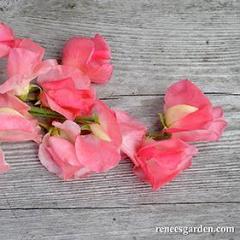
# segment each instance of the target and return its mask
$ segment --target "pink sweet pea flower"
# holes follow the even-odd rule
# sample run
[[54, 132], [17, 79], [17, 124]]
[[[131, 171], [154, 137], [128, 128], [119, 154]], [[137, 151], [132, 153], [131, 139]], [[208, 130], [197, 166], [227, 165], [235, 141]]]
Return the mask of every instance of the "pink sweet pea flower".
[[[85, 81], [81, 79], [81, 73], [77, 70], [72, 72], [64, 67], [57, 67], [57, 69], [53, 69], [47, 74], [41, 76], [38, 80], [38, 82], [43, 89], [43, 91], [40, 96], [41, 101], [43, 105], [49, 107], [53, 110], [61, 114], [67, 118], [67, 119], [74, 120], [76, 117], [90, 114], [95, 101], [95, 92], [87, 87], [89, 85], [83, 81]], [[77, 87], [84, 87], [85, 85], [85, 89], [80, 89]], [[80, 84], [81, 80], [84, 82]]]
[[54, 122], [53, 121], [53, 125], [58, 128], [60, 133], [59, 136], [52, 136], [49, 134], [45, 135], [41, 144], [39, 148], [39, 158], [42, 165], [46, 167], [48, 171], [53, 173], [57, 175], [64, 180], [68, 180], [81, 178], [90, 175], [91, 171], [81, 164], [77, 158], [75, 147], [75, 142], [77, 137], [80, 133], [80, 126], [74, 122], [67, 119], [64, 123]]
[[38, 125], [37, 126], [37, 121], [32, 118], [28, 111], [30, 107], [21, 101], [17, 97], [7, 94], [0, 94], [0, 142], [10, 142], [25, 141], [32, 140], [39, 143], [41, 137], [39, 133], [40, 129]]
[[137, 164], [134, 169], [134, 172], [143, 180], [151, 184], [153, 190], [157, 190], [162, 186], [172, 180], [184, 170], [191, 166], [191, 160], [193, 156], [197, 154], [197, 149], [193, 146], [187, 144], [179, 139], [173, 139], [164, 140], [160, 141], [148, 140], [140, 147], [136, 155]]
[[88, 76], [91, 81], [95, 83], [106, 83], [110, 78], [112, 74], [113, 67], [110, 63], [111, 55], [110, 47], [104, 38], [98, 34], [94, 38], [74, 37], [67, 41], [64, 47], [63, 52], [63, 65], [71, 66], [75, 67], [79, 69]]
[[10, 92], [18, 96], [27, 94], [29, 90], [29, 86], [30, 82], [38, 76], [48, 71], [57, 64], [56, 60], [50, 60], [42, 61], [44, 53], [44, 49], [36, 43], [35, 43], [30, 39], [17, 39], [15, 42], [15, 46], [9, 52], [7, 64], [7, 72], [8, 78], [0, 87], [0, 93], [5, 93]]
[[11, 28], [5, 24], [4, 23], [0, 23], [0, 58], [3, 57], [7, 56], [11, 48], [14, 46], [15, 40], [14, 34]]
[[76, 140], [76, 149], [77, 157], [81, 163], [81, 164], [85, 166], [90, 170], [97, 173], [106, 171], [116, 166], [119, 162], [121, 158], [120, 149], [122, 140], [120, 130], [114, 113], [106, 104], [99, 100], [97, 100], [94, 107], [93, 112], [97, 115], [98, 119], [98, 123], [93, 123], [89, 125], [92, 133], [87, 135], [79, 135]]
[[[38, 125], [37, 126], [37, 121], [32, 118], [28, 112], [29, 108], [26, 104], [19, 100], [17, 97], [6, 94], [0, 94], [0, 142], [12, 142], [25, 141], [32, 140], [38, 143], [41, 139], [40, 134], [40, 129]], [[3, 153], [0, 148], [0, 173], [6, 172], [9, 168], [9, 165], [5, 162]]]
[[200, 89], [195, 86], [191, 81], [187, 80], [183, 80], [174, 84], [167, 89], [165, 97], [164, 111], [164, 115], [166, 126], [167, 127], [166, 132], [171, 133], [175, 137], [179, 138], [185, 141], [214, 141], [219, 139], [227, 125], [226, 121], [224, 120], [223, 111], [221, 107], [213, 107], [211, 103], [207, 97], [202, 93]]
[[147, 129], [144, 124], [138, 121], [132, 117], [127, 113], [123, 111], [114, 109], [119, 126], [122, 137], [122, 140], [121, 151], [125, 154], [134, 162], [136, 161], [135, 158], [136, 153], [138, 149], [141, 145], [144, 139], [147, 132]]

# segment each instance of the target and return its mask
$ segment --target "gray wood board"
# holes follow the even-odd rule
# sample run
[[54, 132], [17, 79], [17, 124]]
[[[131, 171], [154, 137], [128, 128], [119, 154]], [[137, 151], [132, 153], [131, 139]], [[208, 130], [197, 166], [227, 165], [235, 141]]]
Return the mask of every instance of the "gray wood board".
[[97, 32], [103, 34], [109, 42], [112, 48], [115, 68], [113, 80], [106, 87], [99, 90], [102, 96], [120, 95], [153, 94], [163, 93], [167, 86], [178, 79], [189, 78], [195, 82], [206, 92], [240, 93], [239, 79], [240, 67], [240, 1], [192, 1], [188, 0], [172, 1], [139, 1], [135, 0], [131, 1], [126, 0], [118, 1], [60, 1], [56, 0], [46, 1], [20, 0], [15, 4], [11, 4], [7, 7], [2, 7], [0, 19], [8, 23], [15, 29], [18, 36], [30, 37], [42, 44], [47, 50], [47, 58], [59, 58], [64, 42], [73, 35], [91, 36]]
[[[223, 106], [229, 125], [224, 135], [220, 141], [211, 143], [198, 143], [199, 153], [193, 160], [193, 166], [182, 174], [174, 181], [166, 186], [160, 191], [153, 193], [148, 185], [141, 182], [132, 172], [132, 164], [127, 160], [123, 160], [118, 167], [105, 174], [99, 174], [83, 180], [71, 182], [63, 182], [56, 177], [47, 172], [40, 164], [37, 158], [37, 146], [33, 143], [2, 144], [2, 147], [6, 154], [7, 160], [12, 166], [12, 170], [7, 174], [0, 176], [1, 183], [0, 186], [0, 200], [3, 206], [9, 204], [13, 207], [73, 207], [114, 206], [162, 203], [201, 202], [240, 202], [239, 188], [240, 184], [239, 174], [240, 166], [239, 156], [240, 152], [239, 145], [240, 137], [240, 132], [237, 126], [240, 120], [239, 114], [240, 109], [239, 96], [208, 95], [214, 104]], [[118, 107], [132, 113], [132, 115], [138, 118], [152, 128], [157, 127], [158, 122], [157, 111], [161, 111], [162, 96], [128, 96], [105, 100], [111, 107]]]
[[187, 239], [196, 240], [209, 239], [214, 240], [239, 239], [238, 232], [230, 233], [220, 233], [190, 234], [186, 236], [172, 233], [170, 234], [156, 233], [155, 227], [168, 226], [186, 226], [199, 227], [200, 225], [217, 227], [224, 226], [233, 226], [237, 229], [240, 224], [239, 217], [240, 209], [238, 204], [200, 204], [175, 204], [171, 205], [152, 206], [145, 206], [134, 208], [128, 208], [78, 209], [38, 209], [2, 211], [0, 217], [0, 222], [1, 226], [0, 239], [37, 240], [89, 240], [96, 239], [123, 240], [127, 239], [136, 240], [142, 240], [146, 239], [155, 240], [164, 239], [168, 240], [177, 239]]
[[[209, 96], [215, 105], [222, 105], [229, 125], [220, 141], [213, 143], [198, 143], [200, 154], [193, 159], [193, 166], [182, 174], [175, 180], [157, 192], [152, 192], [149, 186], [141, 182], [132, 172], [132, 164], [127, 160], [122, 161], [118, 167], [107, 173], [96, 175], [84, 180], [71, 182], [63, 182], [49, 173], [41, 166], [37, 157], [37, 146], [32, 143], [1, 144], [12, 167], [10, 172], [0, 176], [0, 239], [18, 240], [43, 239], [60, 240], [87, 239], [130, 239], [134, 240], [145, 239], [221, 239], [238, 240], [239, 233], [240, 180], [239, 176], [240, 164], [240, 131], [239, 127], [240, 119], [240, 1], [236, 0], [144, 0], [120, 1], [114, 0], [70, 1], [58, 0], [41, 1], [33, 0], [20, 0], [8, 1], [2, 0], [0, 4], [0, 20], [10, 24], [20, 37], [30, 37], [46, 47], [46, 57], [59, 59], [64, 42], [73, 35], [93, 36], [97, 31], [105, 36], [112, 48], [115, 71], [111, 82], [105, 86], [98, 87], [99, 96], [105, 99], [110, 106], [121, 108], [130, 112], [152, 129], [157, 128], [157, 112], [162, 110], [163, 93], [168, 86], [179, 79], [191, 78]], [[236, 234], [194, 234], [186, 236], [168, 234], [163, 236], [155, 232], [155, 226], [182, 225], [192, 226], [201, 224], [206, 225], [236, 226]], [[5, 81], [4, 64], [0, 63], [0, 81]]]

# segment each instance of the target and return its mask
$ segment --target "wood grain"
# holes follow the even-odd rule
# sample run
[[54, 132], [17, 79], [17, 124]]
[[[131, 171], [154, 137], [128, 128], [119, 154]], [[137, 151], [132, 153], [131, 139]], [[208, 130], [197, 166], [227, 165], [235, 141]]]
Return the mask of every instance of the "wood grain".
[[108, 97], [114, 95], [162, 94], [169, 84], [179, 79], [188, 78], [193, 80], [206, 92], [240, 93], [239, 81], [240, 65], [240, 2], [232, 0], [202, 1], [178, 0], [164, 1], [154, 0], [150, 1], [126, 0], [119, 1], [115, 0], [74, 1], [54, 0], [47, 1], [21, 0], [1, 10], [0, 20], [7, 22], [15, 29], [18, 36], [30, 37], [39, 42], [47, 49], [47, 58], [59, 58], [64, 42], [73, 35], [92, 35], [98, 32], [104, 35], [110, 43], [113, 53], [113, 62], [115, 66], [114, 77], [110, 84], [98, 90], [102, 97]]
[[[0, 223], [1, 227], [0, 236], [1, 239], [36, 240], [77, 240], [81, 239], [88, 240], [97, 239], [108, 240], [141, 240], [146, 239], [157, 240], [162, 239], [167, 240], [180, 239], [203, 240], [201, 239], [215, 240], [238, 239], [238, 234], [240, 207], [238, 204], [203, 204], [200, 208], [198, 204], [189, 204], [185, 205], [177, 204], [172, 205], [148, 206], [125, 208], [71, 209], [50, 209], [12, 210], [2, 211], [0, 217]], [[162, 226], [174, 226], [191, 227], [199, 225], [216, 227], [221, 226], [231, 226], [235, 227], [235, 233], [215, 233], [191, 234], [185, 237], [179, 233], [173, 233], [165, 234], [156, 232], [155, 228]]]
[[[155, 130], [158, 126], [156, 112], [161, 111], [163, 94], [168, 86], [179, 79], [191, 78], [208, 95], [215, 105], [222, 105], [229, 125], [220, 141], [213, 143], [197, 143], [200, 153], [193, 160], [193, 166], [157, 192], [152, 192], [149, 186], [141, 182], [132, 172], [132, 165], [129, 160], [122, 161], [119, 166], [106, 174], [100, 174], [81, 181], [63, 182], [49, 173], [41, 166], [37, 157], [37, 146], [30, 142], [1, 145], [12, 168], [10, 172], [0, 176], [0, 239], [19, 240], [33, 240], [126, 239], [136, 240], [149, 239], [194, 239], [238, 240], [239, 236], [240, 214], [240, 147], [240, 77], [240, 0], [120, 0], [50, 0], [46, 1], [28, 0], [0, 0], [0, 20], [11, 25], [19, 37], [30, 37], [46, 47], [46, 58], [55, 58], [60, 59], [62, 46], [67, 39], [74, 35], [93, 36], [97, 31], [105, 36], [111, 46], [113, 54], [114, 74], [110, 83], [105, 86], [97, 87], [98, 93], [109, 105], [127, 110], [146, 124], [150, 128]], [[160, 235], [154, 231], [156, 226], [177, 225], [195, 226], [208, 225], [236, 226], [236, 234], [196, 234], [184, 236], [174, 234]], [[5, 63], [0, 61], [0, 83], [6, 79], [4, 69]]]
[[[148, 204], [168, 203], [211, 202], [240, 202], [240, 197], [239, 193], [240, 187], [239, 171], [240, 171], [239, 151], [240, 132], [237, 127], [240, 119], [239, 112], [240, 108], [239, 97], [235, 96], [209, 95], [215, 105], [222, 105], [225, 110], [226, 119], [228, 120], [229, 126], [220, 142], [197, 144], [200, 151], [198, 156], [193, 159], [193, 166], [182, 174], [174, 181], [163, 188], [160, 191], [153, 193], [149, 186], [141, 182], [132, 172], [132, 165], [128, 160], [122, 161], [118, 167], [105, 174], [99, 174], [80, 181], [68, 182], [63, 182], [56, 177], [47, 172], [40, 164], [37, 158], [37, 147], [32, 143], [2, 144], [3, 150], [5, 151], [8, 162], [12, 165], [12, 170], [7, 174], [0, 176], [0, 200], [2, 208], [30, 208], [40, 207], [44, 208], [91, 207], [115, 207]], [[128, 96], [105, 100], [112, 107], [118, 107], [128, 111], [145, 123], [151, 128], [156, 128], [158, 121], [156, 113], [157, 109], [161, 110], [162, 97], [158, 96], [143, 96], [133, 97]]]

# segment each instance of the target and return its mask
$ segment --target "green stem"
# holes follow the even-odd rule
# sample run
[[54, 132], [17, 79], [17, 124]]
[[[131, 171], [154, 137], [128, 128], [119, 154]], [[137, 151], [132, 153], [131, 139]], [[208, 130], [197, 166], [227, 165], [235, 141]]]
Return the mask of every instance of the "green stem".
[[147, 135], [147, 137], [149, 137], [155, 140], [163, 140], [171, 138], [171, 134], [166, 132], [161, 131], [157, 131], [155, 132], [149, 132]]
[[87, 116], [77, 117], [75, 120], [76, 123], [83, 124], [99, 123], [98, 117], [95, 115], [91, 116]]
[[[65, 120], [66, 118], [58, 113], [47, 108], [39, 107], [35, 107], [33, 105], [29, 111], [30, 114], [37, 117], [50, 118], [62, 120]], [[81, 124], [85, 124], [83, 125], [94, 123], [99, 123], [98, 119], [99, 118], [95, 115], [91, 116], [87, 116], [77, 117], [75, 120], [76, 123]]]
[[65, 118], [61, 115], [56, 112], [53, 111], [49, 109], [40, 107], [35, 107], [33, 105], [29, 111], [30, 114], [32, 115], [41, 117], [46, 118], [51, 118], [64, 120]]

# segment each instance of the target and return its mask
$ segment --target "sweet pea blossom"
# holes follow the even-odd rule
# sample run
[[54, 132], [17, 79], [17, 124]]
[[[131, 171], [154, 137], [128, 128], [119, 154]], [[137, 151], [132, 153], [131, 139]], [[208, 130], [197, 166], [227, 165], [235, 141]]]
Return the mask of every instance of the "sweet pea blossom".
[[106, 83], [110, 78], [112, 74], [113, 68], [112, 64], [110, 64], [111, 55], [111, 51], [109, 46], [105, 39], [100, 35], [96, 34], [94, 38], [78, 37], [74, 37], [68, 40], [65, 45], [63, 51], [63, 60], [62, 58], [63, 65], [72, 66], [80, 69], [83, 73], [87, 75], [92, 82], [97, 83]]
[[43, 56], [45, 50], [41, 46], [34, 42], [30, 39], [17, 39], [13, 48], [9, 50], [9, 53], [7, 61], [7, 71], [8, 79], [4, 83], [0, 85], [0, 93], [5, 93], [9, 92], [18, 96], [25, 95], [27, 94], [29, 90], [30, 82], [38, 76], [48, 71], [57, 64], [56, 60], [48, 60], [42, 61]]
[[134, 168], [134, 172], [143, 180], [151, 184], [153, 190], [157, 190], [162, 186], [172, 180], [184, 170], [191, 166], [191, 160], [193, 156], [197, 154], [197, 149], [193, 146], [189, 145], [181, 140], [172, 138], [167, 140], [158, 141], [150, 140], [146, 140], [138, 150], [136, 156], [136, 164]]
[[116, 115], [117, 121], [119, 125], [121, 134], [122, 136], [122, 140], [121, 151], [134, 162], [136, 161], [135, 158], [136, 153], [138, 149], [141, 145], [144, 139], [147, 132], [147, 129], [144, 124], [139, 121], [135, 119], [126, 112], [122, 111], [118, 109], [114, 109]]
[[83, 135], [79, 135], [76, 140], [76, 150], [77, 156], [80, 162], [85, 166], [92, 171], [97, 173], [106, 171], [114, 167], [118, 164], [121, 159], [120, 149], [122, 141], [120, 130], [114, 113], [106, 104], [99, 100], [97, 100], [94, 107], [93, 112], [98, 117], [98, 123], [91, 123], [89, 126], [91, 130], [91, 134]]
[[214, 141], [218, 140], [221, 136], [227, 124], [224, 119], [222, 107], [214, 107], [207, 97], [202, 93], [200, 89], [189, 80], [181, 80], [168, 88], [164, 100], [164, 115], [166, 127], [166, 132], [171, 133], [175, 137], [179, 138], [185, 141]]
[[15, 37], [13, 32], [11, 28], [5, 24], [4, 23], [0, 23], [0, 58], [3, 57], [7, 56], [11, 48], [14, 46], [15, 42]]
[[40, 144], [38, 156], [42, 165], [46, 167], [48, 171], [53, 173], [57, 175], [64, 180], [68, 180], [81, 178], [89, 175], [91, 172], [88, 168], [82, 165], [78, 159], [76, 154], [75, 143], [77, 137], [81, 131], [80, 126], [74, 122], [69, 120], [67, 120], [63, 123], [53, 121], [53, 125], [59, 130], [59, 134], [55, 136], [51, 136], [49, 133], [45, 135], [41, 144]]
[[[38, 125], [37, 126], [37, 121], [32, 118], [28, 112], [29, 108], [27, 105], [14, 96], [6, 94], [0, 94], [0, 142], [12, 142], [25, 141], [32, 140], [39, 143], [41, 137], [39, 133], [40, 129]], [[0, 172], [5, 172], [9, 168], [4, 159], [4, 154], [0, 150]]]
[[86, 176], [90, 174], [104, 172], [116, 166], [119, 162], [121, 158], [120, 152], [121, 138], [119, 127], [114, 112], [98, 99], [95, 104], [93, 112], [97, 115], [98, 121], [88, 124], [89, 134], [81, 134], [81, 127], [76, 123], [70, 120], [67, 120], [63, 123], [53, 121], [53, 126], [56, 127], [58, 133], [52, 135], [49, 133], [45, 135], [39, 149], [39, 158], [41, 162], [50, 172], [54, 173], [65, 180], [75, 179]]
[[89, 84], [85, 80], [80, 71], [74, 69], [71, 71], [68, 67], [60, 66], [55, 67], [46, 74], [41, 75], [38, 79], [38, 83], [39, 83], [43, 90], [40, 96], [40, 99], [43, 105], [44, 106], [49, 107], [53, 110], [59, 113], [68, 119], [73, 120], [79, 116], [86, 115], [90, 114], [95, 101], [95, 92], [89, 88]]

